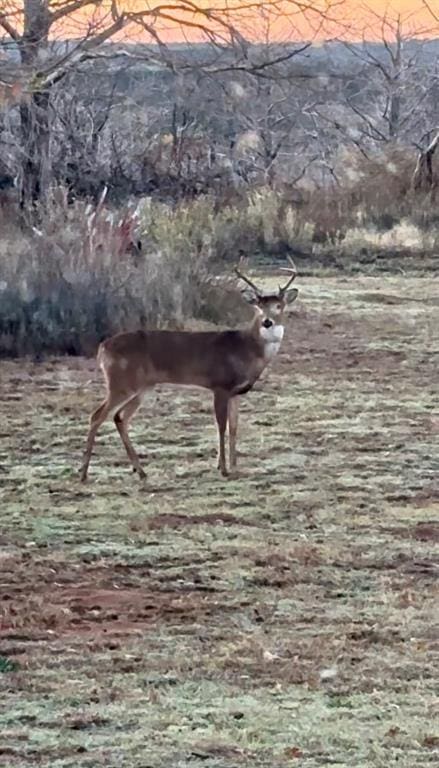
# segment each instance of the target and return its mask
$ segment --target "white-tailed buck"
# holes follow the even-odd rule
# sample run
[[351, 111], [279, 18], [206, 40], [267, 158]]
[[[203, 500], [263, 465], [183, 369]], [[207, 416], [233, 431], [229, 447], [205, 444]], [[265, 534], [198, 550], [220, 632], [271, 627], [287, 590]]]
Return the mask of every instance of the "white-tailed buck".
[[251, 294], [245, 297], [255, 308], [254, 320], [243, 330], [208, 331], [202, 332], [153, 330], [122, 333], [105, 340], [99, 347], [97, 359], [106, 381], [107, 393], [106, 399], [91, 416], [85, 455], [81, 471], [81, 479], [85, 482], [96, 435], [103, 422], [113, 413], [116, 426], [134, 469], [141, 477], [145, 477], [139, 458], [130, 440], [127, 429], [130, 420], [139, 407], [146, 391], [158, 384], [190, 385], [211, 389], [214, 397], [214, 410], [218, 427], [219, 441], [218, 467], [224, 476], [228, 475], [225, 452], [225, 435], [228, 423], [229, 437], [230, 467], [235, 470], [237, 464], [236, 441], [238, 417], [238, 397], [251, 389], [269, 362], [278, 351], [284, 334], [284, 315], [286, 307], [296, 299], [298, 290], [289, 288], [297, 273], [291, 260], [292, 269], [285, 270], [291, 274], [286, 284], [275, 292], [262, 293], [251, 280], [236, 269], [237, 275], [251, 287]]

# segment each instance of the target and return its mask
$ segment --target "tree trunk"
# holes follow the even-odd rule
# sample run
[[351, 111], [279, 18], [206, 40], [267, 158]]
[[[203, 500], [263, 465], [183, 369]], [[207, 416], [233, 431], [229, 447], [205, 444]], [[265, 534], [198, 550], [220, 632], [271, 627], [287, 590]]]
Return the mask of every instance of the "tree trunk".
[[22, 167], [22, 177], [20, 202], [22, 207], [34, 203], [41, 198], [47, 188], [50, 178], [49, 153], [50, 131], [48, 108], [49, 110], [49, 95], [46, 91], [41, 93], [35, 92], [28, 102], [21, 105], [20, 111], [22, 146], [25, 154]]
[[[22, 176], [20, 202], [22, 207], [35, 203], [44, 193], [50, 180], [49, 153], [50, 133], [49, 110], [49, 92], [36, 89], [20, 107], [21, 135], [24, 158], [22, 168]], [[40, 61], [47, 49], [50, 25], [50, 16], [48, 8], [48, 0], [24, 0], [24, 25], [23, 34], [19, 44], [21, 63], [37, 75]]]
[[439, 143], [439, 132], [433, 139], [427, 149], [419, 154], [415, 170], [412, 179], [412, 185], [415, 190], [421, 190], [428, 191], [432, 189], [434, 185], [433, 158]]
[[391, 139], [397, 139], [401, 128], [401, 92], [403, 73], [402, 57], [403, 53], [403, 41], [401, 23], [401, 19], [398, 17], [397, 23], [395, 47], [394, 51], [389, 48], [391, 59], [390, 91], [389, 118], [389, 135]]
[[391, 139], [397, 139], [399, 134], [400, 128], [401, 102], [398, 85], [393, 84], [390, 98], [389, 121], [389, 135]]

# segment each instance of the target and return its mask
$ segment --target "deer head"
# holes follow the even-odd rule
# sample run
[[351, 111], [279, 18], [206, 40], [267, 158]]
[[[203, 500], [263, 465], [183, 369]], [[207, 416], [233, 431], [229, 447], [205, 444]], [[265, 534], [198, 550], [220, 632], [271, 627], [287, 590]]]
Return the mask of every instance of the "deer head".
[[235, 270], [238, 276], [252, 289], [244, 294], [245, 298], [255, 308], [255, 317], [252, 327], [252, 333], [262, 340], [264, 347], [264, 357], [268, 360], [278, 352], [284, 333], [284, 314], [288, 305], [295, 301], [299, 290], [289, 288], [297, 275], [297, 271], [293, 262], [290, 258], [291, 267], [287, 269], [290, 277], [283, 286], [279, 286], [277, 291], [268, 293], [262, 291], [246, 276], [239, 269]]
[[246, 291], [243, 295], [248, 302], [254, 306], [260, 318], [262, 327], [269, 328], [273, 325], [281, 325], [286, 307], [290, 304], [294, 302], [298, 294], [298, 290], [289, 288], [297, 275], [297, 270], [291, 258], [289, 256], [290, 267], [281, 269], [289, 273], [289, 278], [283, 286], [279, 285], [278, 290], [274, 292], [263, 292], [245, 275], [237, 268], [235, 270], [237, 276], [247, 284], [251, 288], [251, 292]]

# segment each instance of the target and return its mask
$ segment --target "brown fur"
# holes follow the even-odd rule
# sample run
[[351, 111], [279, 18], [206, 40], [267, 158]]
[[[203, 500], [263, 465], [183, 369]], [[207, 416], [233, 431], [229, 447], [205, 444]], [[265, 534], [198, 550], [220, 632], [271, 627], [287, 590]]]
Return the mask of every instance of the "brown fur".
[[[133, 392], [162, 383], [198, 386], [214, 390], [223, 389], [232, 392], [247, 382], [258, 377], [264, 366], [264, 344], [255, 334], [238, 330], [228, 330], [220, 332], [139, 331], [117, 335], [104, 342], [98, 352], [98, 362], [106, 374], [108, 382], [122, 391]], [[120, 364], [120, 360], [130, 362], [125, 369]]]

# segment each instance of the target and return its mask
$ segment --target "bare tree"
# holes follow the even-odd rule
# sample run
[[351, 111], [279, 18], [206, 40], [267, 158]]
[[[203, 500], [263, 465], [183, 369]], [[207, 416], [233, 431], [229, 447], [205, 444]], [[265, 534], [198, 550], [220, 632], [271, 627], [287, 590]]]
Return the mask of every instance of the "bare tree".
[[[355, 148], [364, 155], [394, 146], [419, 147], [430, 130], [439, 120], [438, 96], [439, 92], [439, 63], [437, 46], [428, 39], [427, 35], [438, 30], [413, 25], [413, 21], [409, 14], [392, 16], [389, 11], [380, 15], [369, 9], [371, 20], [370, 24], [363, 33], [362, 44], [344, 41], [342, 43], [349, 57], [345, 62], [351, 73], [333, 102], [327, 101], [319, 105], [315, 111], [318, 120], [333, 131], [346, 144]], [[380, 29], [380, 40], [371, 41], [373, 30], [375, 38], [377, 29]]]
[[[261, 62], [255, 59], [243, 33], [250, 15], [260, 8], [276, 17], [280, 15], [293, 20], [297, 14], [309, 17], [309, 22], [331, 18], [331, 8], [340, 5], [340, 0], [317, 0], [304, 4], [299, 0], [286, 0], [281, 5], [275, 0], [214, 0], [207, 5], [189, 0], [179, 0], [175, 3], [150, 3], [146, 0], [131, 5], [121, 0], [112, 0], [111, 4], [96, 0], [3, 0], [0, 11], [0, 28], [5, 32], [0, 46], [9, 57], [0, 68], [0, 83], [9, 95], [15, 94], [20, 102], [21, 149], [23, 158], [21, 178], [22, 202], [37, 199], [48, 186], [51, 172], [50, 143], [50, 114], [52, 88], [84, 62], [97, 57], [113, 57], [115, 51], [108, 48], [109, 41], [125, 38], [147, 40], [151, 45], [142, 48], [141, 57], [150, 62], [159, 62], [169, 68], [203, 66], [212, 71], [224, 71], [232, 67], [266, 76], [277, 61]], [[166, 28], [180, 29], [180, 37], [208, 41], [214, 46], [214, 54], [201, 61], [184, 61], [166, 45]], [[295, 55], [296, 50], [287, 49], [280, 52], [278, 59], [283, 62]], [[124, 56], [134, 55], [125, 49]], [[225, 49], [229, 56], [224, 62]], [[233, 60], [230, 56], [231, 49], [234, 53]]]

